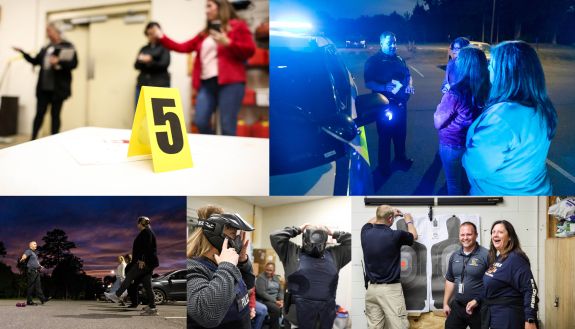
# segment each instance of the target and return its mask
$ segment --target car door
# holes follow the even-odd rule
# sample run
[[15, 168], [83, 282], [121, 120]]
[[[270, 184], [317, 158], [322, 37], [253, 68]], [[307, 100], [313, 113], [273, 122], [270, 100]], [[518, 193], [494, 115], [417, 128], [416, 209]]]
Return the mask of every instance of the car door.
[[186, 285], [187, 281], [186, 278], [187, 270], [180, 270], [171, 275], [168, 281], [169, 287], [170, 287], [169, 292], [169, 298], [177, 300], [186, 300], [187, 293], [186, 289]]

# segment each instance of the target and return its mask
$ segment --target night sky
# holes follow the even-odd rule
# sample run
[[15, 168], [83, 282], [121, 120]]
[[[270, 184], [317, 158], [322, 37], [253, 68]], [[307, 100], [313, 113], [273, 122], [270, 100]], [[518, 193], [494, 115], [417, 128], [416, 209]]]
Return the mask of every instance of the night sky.
[[151, 220], [151, 226], [156, 236], [160, 266], [154, 272], [159, 273], [174, 269], [185, 269], [186, 225], [186, 197], [0, 197], [0, 241], [4, 242], [8, 255], [0, 260], [12, 267], [14, 273], [16, 260], [27, 247], [29, 241], [36, 240], [39, 246], [43, 245], [42, 237], [49, 231], [57, 228], [66, 232], [69, 241], [75, 242], [76, 247], [70, 251], [84, 261], [84, 269], [88, 275], [99, 277], [107, 275], [118, 266], [117, 256], [131, 252], [133, 240], [139, 232], [136, 226], [138, 216], [148, 216]]
[[389, 14], [395, 11], [402, 16], [406, 12], [412, 12], [418, 0], [359, 0], [355, 1], [345, 0], [270, 0], [270, 10], [272, 19], [276, 19], [284, 14], [289, 15], [296, 15], [297, 11], [323, 12], [327, 13], [334, 18], [357, 18], [364, 15], [369, 16], [380, 14]]

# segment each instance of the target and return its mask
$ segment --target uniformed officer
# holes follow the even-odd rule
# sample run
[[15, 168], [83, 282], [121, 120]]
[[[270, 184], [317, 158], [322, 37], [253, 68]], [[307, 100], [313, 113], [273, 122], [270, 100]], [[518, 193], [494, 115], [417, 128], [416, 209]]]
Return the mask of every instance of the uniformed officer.
[[29, 244], [29, 248], [25, 251], [21, 257], [20, 261], [21, 263], [28, 259], [26, 266], [27, 268], [27, 305], [38, 305], [32, 301], [35, 295], [40, 301], [43, 304], [49, 300], [44, 296], [41, 285], [40, 271], [43, 267], [39, 263], [37, 254], [36, 253], [37, 245], [36, 241], [31, 241]]
[[479, 302], [483, 291], [483, 277], [488, 265], [488, 250], [477, 243], [477, 239], [478, 235], [476, 225], [470, 222], [465, 222], [460, 225], [459, 232], [459, 240], [461, 245], [461, 249], [453, 253], [449, 260], [447, 272], [445, 276], [445, 290], [443, 302], [443, 310], [447, 318], [445, 324], [445, 329], [464, 329], [468, 326], [472, 329], [481, 329], [481, 318], [480, 309], [473, 310], [471, 315], [466, 312], [466, 305], [472, 301]]
[[407, 158], [405, 149], [407, 114], [407, 102], [411, 94], [415, 92], [409, 70], [404, 60], [396, 54], [397, 45], [395, 35], [391, 32], [383, 32], [380, 37], [381, 51], [371, 57], [366, 61], [364, 69], [364, 79], [366, 87], [376, 93], [380, 93], [388, 99], [390, 104], [390, 111], [381, 114], [376, 122], [379, 140], [378, 161], [379, 169], [383, 175], [388, 175], [391, 171], [390, 161], [391, 143], [393, 139], [395, 162], [401, 170], [408, 170], [411, 166], [414, 160]]
[[[351, 233], [340, 231], [331, 232], [327, 227], [305, 224], [299, 227], [290, 227], [270, 233], [270, 238], [272, 246], [278, 255], [284, 267], [285, 276], [287, 281], [287, 291], [284, 297], [284, 308], [285, 318], [293, 324], [297, 324], [299, 329], [310, 329], [314, 328], [331, 329], [336, 318], [336, 308], [335, 299], [339, 276], [339, 270], [351, 261]], [[289, 240], [303, 233], [302, 247]], [[326, 247], [328, 235], [337, 240], [338, 245]]]

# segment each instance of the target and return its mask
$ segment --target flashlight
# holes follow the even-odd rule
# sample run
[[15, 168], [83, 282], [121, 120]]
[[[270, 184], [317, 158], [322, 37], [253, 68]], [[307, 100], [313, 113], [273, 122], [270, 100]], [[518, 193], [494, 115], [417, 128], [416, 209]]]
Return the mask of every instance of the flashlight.
[[391, 121], [393, 117], [393, 114], [390, 109], [386, 109], [384, 113], [384, 116], [389, 120], [387, 121]]

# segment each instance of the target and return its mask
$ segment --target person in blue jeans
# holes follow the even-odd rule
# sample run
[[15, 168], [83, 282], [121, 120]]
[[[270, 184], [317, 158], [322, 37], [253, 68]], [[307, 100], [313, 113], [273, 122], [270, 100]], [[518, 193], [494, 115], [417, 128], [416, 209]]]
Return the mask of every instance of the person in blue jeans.
[[263, 325], [263, 323], [268, 313], [268, 310], [266, 305], [257, 301], [256, 300], [255, 307], [255, 315], [253, 319], [252, 317], [251, 324], [252, 329], [261, 329]]
[[472, 47], [466, 47], [461, 49], [455, 63], [455, 82], [444, 95], [434, 114], [434, 123], [439, 135], [439, 153], [444, 169], [448, 193], [450, 195], [464, 195], [468, 193], [467, 177], [462, 165], [462, 158], [465, 151], [465, 141], [468, 129], [483, 108], [489, 91], [489, 76], [486, 57], [482, 50]]

